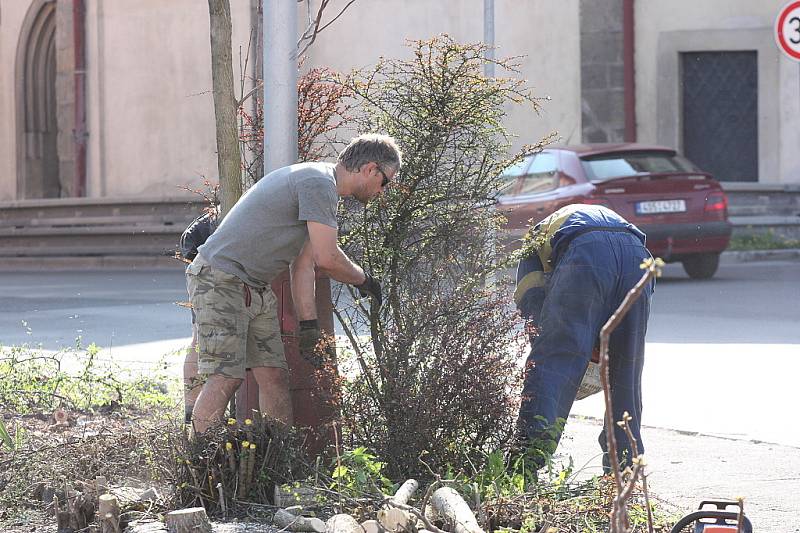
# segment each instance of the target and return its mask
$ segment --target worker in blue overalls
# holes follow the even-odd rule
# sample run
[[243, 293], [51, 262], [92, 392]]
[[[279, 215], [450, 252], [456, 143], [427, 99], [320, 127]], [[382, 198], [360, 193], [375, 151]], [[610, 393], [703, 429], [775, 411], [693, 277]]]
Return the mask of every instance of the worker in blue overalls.
[[[602, 206], [576, 204], [563, 207], [537, 224], [526, 237], [530, 252], [519, 262], [514, 300], [531, 331], [532, 349], [527, 359], [515, 450], [527, 450], [525, 457], [532, 459], [537, 468], [542, 467], [555, 450], [602, 327], [622, 302], [626, 294], [642, 277], [641, 263], [652, 256], [645, 247], [645, 234], [613, 211]], [[640, 433], [642, 407], [641, 386], [646, 331], [654, 283], [650, 283], [610, 337], [610, 378], [614, 421], [619, 421], [627, 410], [631, 418], [629, 424], [641, 455], [644, 450]], [[615, 425], [620, 462], [630, 464], [632, 453], [630, 444], [622, 429]], [[605, 431], [598, 438], [602, 449], [606, 451]], [[607, 472], [611, 466], [605, 452], [603, 463]]]

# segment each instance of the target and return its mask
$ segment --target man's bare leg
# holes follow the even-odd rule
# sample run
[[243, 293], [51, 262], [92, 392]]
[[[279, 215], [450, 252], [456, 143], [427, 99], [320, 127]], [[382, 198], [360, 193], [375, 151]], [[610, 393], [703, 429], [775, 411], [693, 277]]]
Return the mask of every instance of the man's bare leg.
[[202, 434], [215, 423], [221, 420], [227, 404], [243, 380], [238, 378], [230, 378], [217, 374], [209, 375], [196, 401], [193, 412], [193, 422], [195, 434]]
[[184, 397], [185, 417], [187, 423], [191, 421], [194, 406], [202, 388], [202, 381], [198, 373], [198, 358], [197, 329], [196, 325], [192, 323], [192, 331], [193, 335], [191, 344], [188, 348], [183, 367], [184, 389]]
[[252, 368], [253, 375], [258, 385], [259, 395], [259, 407], [262, 415], [275, 420], [288, 427], [293, 424], [293, 414], [291, 398], [289, 387], [289, 375], [287, 370], [281, 368], [263, 367]]

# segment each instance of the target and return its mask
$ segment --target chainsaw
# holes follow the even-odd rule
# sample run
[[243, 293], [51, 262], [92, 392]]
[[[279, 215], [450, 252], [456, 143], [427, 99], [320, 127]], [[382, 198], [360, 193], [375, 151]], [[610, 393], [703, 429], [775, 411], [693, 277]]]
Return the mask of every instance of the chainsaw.
[[704, 500], [700, 504], [697, 510], [681, 518], [671, 529], [669, 533], [680, 533], [688, 526], [694, 524], [693, 533], [737, 533], [739, 521], [741, 517], [741, 533], [752, 533], [752, 526], [749, 520], [743, 513], [738, 502], [728, 501]]

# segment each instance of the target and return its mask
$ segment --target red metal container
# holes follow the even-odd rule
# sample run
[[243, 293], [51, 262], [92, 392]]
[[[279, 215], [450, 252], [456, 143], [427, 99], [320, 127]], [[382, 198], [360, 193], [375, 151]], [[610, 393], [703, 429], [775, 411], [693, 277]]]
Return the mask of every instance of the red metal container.
[[[307, 436], [306, 442], [308, 451], [313, 454], [319, 453], [334, 441], [334, 432], [331, 424], [337, 415], [337, 410], [334, 398], [336, 375], [334, 360], [330, 372], [317, 372], [311, 364], [300, 356], [296, 337], [297, 321], [295, 317], [288, 271], [274, 280], [271, 286], [279, 304], [279, 317], [285, 353], [290, 373], [290, 387], [292, 398], [295, 426], [304, 430]], [[333, 318], [330, 285], [330, 279], [318, 275], [316, 282], [316, 301], [318, 318], [321, 329], [329, 333], [333, 333]], [[239, 419], [248, 418], [253, 411], [258, 409], [258, 387], [252, 373], [248, 370], [246, 378], [236, 395], [236, 414]]]

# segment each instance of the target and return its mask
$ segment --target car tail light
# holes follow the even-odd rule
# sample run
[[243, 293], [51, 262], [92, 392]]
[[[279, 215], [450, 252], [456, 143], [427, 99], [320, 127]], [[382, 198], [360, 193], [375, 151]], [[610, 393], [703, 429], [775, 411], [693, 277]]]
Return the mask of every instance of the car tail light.
[[705, 200], [704, 212], [709, 215], [720, 215], [722, 219], [727, 217], [728, 199], [724, 192], [720, 191], [710, 193]]

